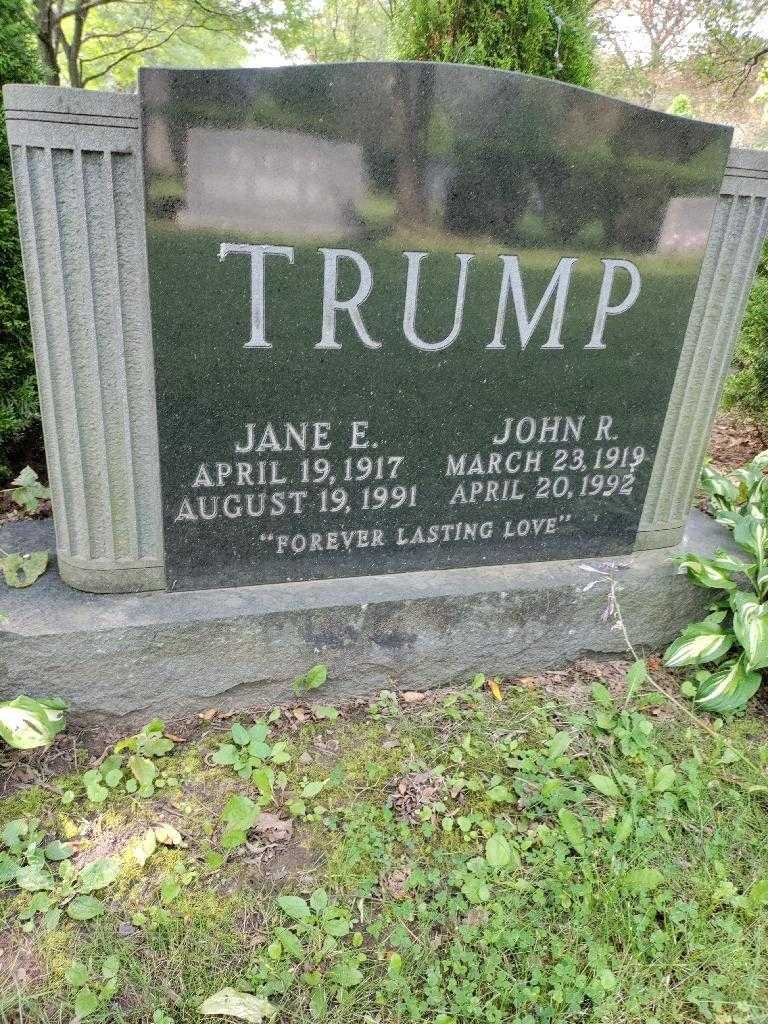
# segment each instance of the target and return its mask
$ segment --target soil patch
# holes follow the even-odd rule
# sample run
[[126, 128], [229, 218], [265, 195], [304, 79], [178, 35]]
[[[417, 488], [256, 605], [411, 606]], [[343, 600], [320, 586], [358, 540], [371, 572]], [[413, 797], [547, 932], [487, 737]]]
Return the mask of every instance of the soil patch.
[[760, 452], [768, 448], [768, 436], [754, 422], [727, 412], [719, 412], [716, 418], [706, 453], [715, 468], [722, 472], [732, 471], [753, 458]]

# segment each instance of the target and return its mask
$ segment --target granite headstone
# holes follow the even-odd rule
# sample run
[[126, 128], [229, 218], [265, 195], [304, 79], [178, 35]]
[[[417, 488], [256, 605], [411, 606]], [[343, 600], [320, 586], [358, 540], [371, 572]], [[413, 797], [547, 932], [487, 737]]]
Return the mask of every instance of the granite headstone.
[[647, 110], [556, 82], [476, 67], [375, 63], [229, 71], [142, 70], [140, 79], [148, 249], [168, 588], [188, 589], [616, 554], [633, 546], [728, 153], [729, 129]]

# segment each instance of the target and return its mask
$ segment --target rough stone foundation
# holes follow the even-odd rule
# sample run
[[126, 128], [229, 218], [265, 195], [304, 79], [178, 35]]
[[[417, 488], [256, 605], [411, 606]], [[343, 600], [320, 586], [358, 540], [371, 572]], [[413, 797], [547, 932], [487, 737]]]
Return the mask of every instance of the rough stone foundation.
[[[621, 635], [601, 621], [608, 585], [586, 586], [597, 578], [583, 566], [604, 567], [611, 562], [575, 560], [177, 593], [99, 595], [76, 592], [61, 581], [55, 565], [29, 589], [13, 590], [0, 586], [0, 608], [9, 618], [0, 629], [0, 697], [59, 695], [70, 703], [73, 715], [87, 720], [121, 718], [132, 723], [155, 716], [182, 716], [214, 705], [228, 709], [291, 700], [291, 680], [319, 661], [329, 666], [329, 681], [321, 692], [323, 704], [341, 696], [370, 694], [382, 688], [422, 689], [466, 680], [475, 673], [522, 675], [562, 666], [581, 656], [608, 656], [624, 651]], [[647, 650], [663, 648], [687, 622], [702, 616], [713, 595], [679, 574], [671, 557], [681, 549], [667, 548], [614, 558], [621, 605], [633, 644]], [[50, 521], [7, 525], [0, 530], [0, 545], [6, 550], [55, 549]], [[727, 533], [702, 513], [690, 513], [682, 548], [706, 554], [727, 543]]]

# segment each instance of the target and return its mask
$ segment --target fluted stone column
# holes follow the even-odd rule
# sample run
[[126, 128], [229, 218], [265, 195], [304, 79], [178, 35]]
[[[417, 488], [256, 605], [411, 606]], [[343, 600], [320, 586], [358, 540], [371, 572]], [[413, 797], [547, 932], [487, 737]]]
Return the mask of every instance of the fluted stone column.
[[157, 434], [148, 295], [137, 98], [131, 96], [37, 86], [7, 86], [4, 95], [56, 533], [60, 575], [75, 588], [96, 592], [144, 591], [164, 588], [164, 573]]
[[[37, 86], [6, 86], [4, 96], [37, 369], [61, 575], [72, 587], [93, 592], [126, 592], [165, 588], [157, 434], [144, 227], [138, 106], [136, 96]], [[768, 152], [732, 150], [641, 520], [637, 549], [669, 547], [679, 542], [768, 223]]]
[[715, 211], [707, 249], [641, 519], [637, 549], [668, 547], [680, 541], [696, 488], [706, 448], [768, 226], [768, 151], [733, 149], [730, 154], [719, 201]]

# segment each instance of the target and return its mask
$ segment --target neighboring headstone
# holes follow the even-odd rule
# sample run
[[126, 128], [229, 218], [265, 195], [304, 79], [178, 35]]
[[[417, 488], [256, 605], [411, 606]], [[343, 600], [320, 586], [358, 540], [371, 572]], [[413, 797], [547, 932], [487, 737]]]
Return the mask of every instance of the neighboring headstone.
[[646, 110], [550, 81], [474, 67], [416, 64], [365, 64], [237, 71], [142, 70], [139, 90], [149, 144], [144, 148], [148, 243], [167, 587], [189, 589], [615, 554], [633, 549], [728, 155], [730, 129]]

